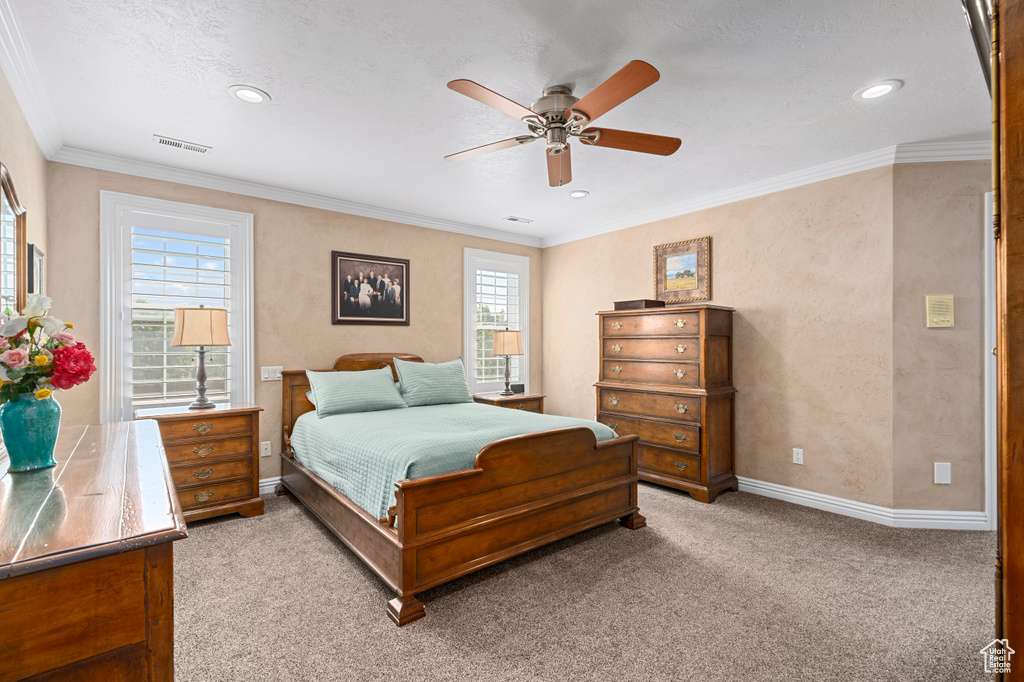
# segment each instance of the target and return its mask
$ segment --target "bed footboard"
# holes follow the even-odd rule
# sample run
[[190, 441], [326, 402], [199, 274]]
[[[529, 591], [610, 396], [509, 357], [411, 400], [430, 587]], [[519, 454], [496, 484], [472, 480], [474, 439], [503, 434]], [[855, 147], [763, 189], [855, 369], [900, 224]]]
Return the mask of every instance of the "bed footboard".
[[396, 528], [401, 549], [401, 585], [387, 612], [399, 626], [425, 615], [414, 594], [511, 557], [618, 518], [628, 528], [637, 529], [646, 525], [637, 505], [637, 465], [636, 436], [621, 437], [598, 445], [591, 429], [575, 427], [510, 438], [490, 444], [477, 455], [475, 469], [422, 479], [397, 482]]

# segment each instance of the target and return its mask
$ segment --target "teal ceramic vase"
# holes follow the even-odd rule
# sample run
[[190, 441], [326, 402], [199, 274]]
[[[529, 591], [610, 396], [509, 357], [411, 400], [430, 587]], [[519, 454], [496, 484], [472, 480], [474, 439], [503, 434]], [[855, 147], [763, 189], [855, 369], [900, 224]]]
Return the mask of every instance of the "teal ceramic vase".
[[0, 428], [10, 461], [9, 472], [22, 472], [53, 467], [56, 463], [53, 456], [60, 423], [61, 409], [59, 403], [51, 397], [39, 400], [30, 395], [15, 401], [10, 401], [0, 406]]

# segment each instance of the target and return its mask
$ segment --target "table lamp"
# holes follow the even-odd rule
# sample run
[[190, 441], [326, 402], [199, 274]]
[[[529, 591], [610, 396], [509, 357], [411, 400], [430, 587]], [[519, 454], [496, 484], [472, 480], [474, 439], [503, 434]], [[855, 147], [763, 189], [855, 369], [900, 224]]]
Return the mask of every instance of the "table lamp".
[[492, 356], [505, 356], [505, 389], [499, 393], [504, 396], [514, 395], [510, 387], [510, 357], [514, 355], [519, 356], [524, 355], [524, 351], [522, 343], [521, 331], [517, 330], [511, 331], [506, 328], [504, 331], [493, 331], [493, 339]]
[[230, 346], [227, 322], [227, 310], [219, 308], [206, 308], [201, 305], [197, 307], [183, 307], [175, 308], [174, 333], [171, 345], [175, 347], [188, 346], [198, 346], [199, 362], [196, 378], [198, 398], [189, 405], [189, 409], [207, 409], [214, 408], [215, 404], [206, 398], [206, 377], [205, 360], [206, 346]]

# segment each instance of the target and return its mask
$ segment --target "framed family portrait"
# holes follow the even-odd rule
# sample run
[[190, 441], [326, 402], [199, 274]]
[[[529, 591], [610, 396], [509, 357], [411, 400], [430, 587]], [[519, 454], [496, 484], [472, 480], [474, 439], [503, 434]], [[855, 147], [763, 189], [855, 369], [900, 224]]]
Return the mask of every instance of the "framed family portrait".
[[332, 282], [332, 324], [410, 325], [409, 293], [409, 260], [335, 251], [331, 252]]
[[702, 238], [655, 246], [654, 253], [655, 298], [668, 304], [710, 300], [711, 286], [710, 253], [710, 237]]

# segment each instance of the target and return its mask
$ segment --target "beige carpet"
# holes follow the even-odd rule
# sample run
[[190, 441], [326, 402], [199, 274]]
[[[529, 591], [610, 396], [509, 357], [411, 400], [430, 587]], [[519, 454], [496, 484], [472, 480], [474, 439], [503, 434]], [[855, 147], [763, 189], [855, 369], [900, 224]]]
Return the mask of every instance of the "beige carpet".
[[265, 516], [249, 519], [233, 516], [189, 524], [190, 537], [175, 545], [176, 679], [189, 681], [276, 680], [612, 680], [987, 680], [978, 651], [992, 639], [994, 532], [894, 529], [744, 493], [725, 493], [712, 505], [697, 504], [684, 494], [642, 484], [639, 501], [649, 527], [636, 532], [609, 524], [421, 594], [428, 616], [399, 630], [386, 616], [385, 603], [391, 596], [384, 584], [291, 497], [268, 498]]

